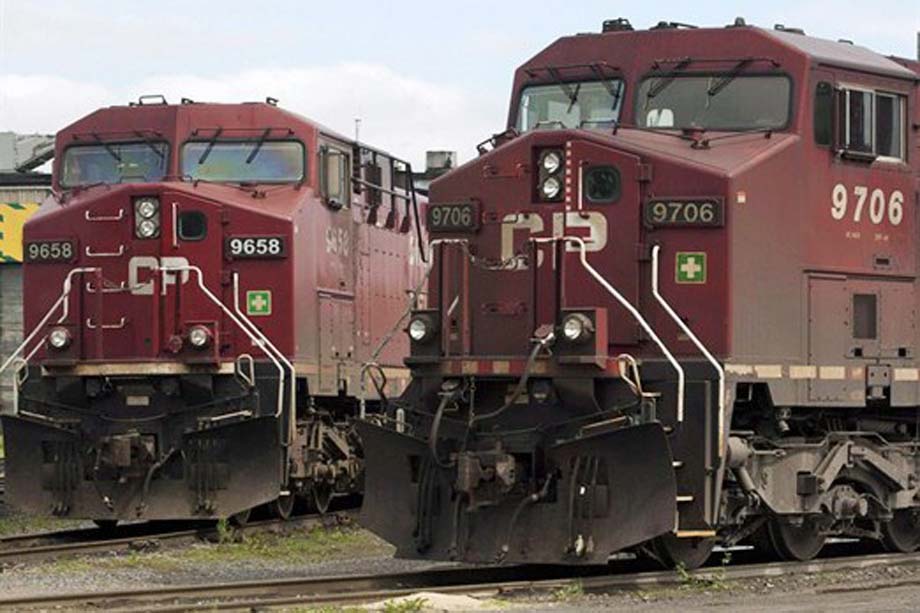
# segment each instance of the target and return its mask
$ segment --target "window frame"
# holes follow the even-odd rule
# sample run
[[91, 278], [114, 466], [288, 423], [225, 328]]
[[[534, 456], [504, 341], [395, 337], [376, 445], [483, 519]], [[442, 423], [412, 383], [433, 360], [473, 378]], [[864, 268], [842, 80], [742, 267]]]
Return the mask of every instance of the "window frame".
[[[770, 128], [763, 128], [764, 131], [784, 132], [789, 130], [794, 124], [796, 119], [797, 105], [795, 104], [797, 96], [797, 82], [790, 74], [784, 71], [775, 71], [762, 70], [758, 71], [745, 71], [736, 75], [737, 78], [745, 78], [780, 77], [786, 80], [789, 85], [786, 120], [783, 125]], [[636, 84], [636, 90], [633, 102], [633, 120], [636, 126], [639, 126], [638, 117], [642, 105], [640, 95], [643, 82], [649, 79], [658, 78], [697, 78], [729, 76], [729, 71], [706, 70], [702, 71], [668, 71], [660, 72], [650, 71], [640, 76]], [[739, 132], [757, 129], [753, 126], [734, 127], [704, 128], [708, 132]], [[687, 128], [680, 126], [666, 127], [639, 127], [639, 129], [658, 130], [674, 130], [678, 131]]]
[[[877, 161], [904, 164], [908, 163], [908, 145], [909, 137], [907, 128], [908, 114], [908, 94], [854, 83], [838, 83], [836, 88], [837, 96], [837, 103], [835, 107], [839, 115], [835, 128], [839, 142], [835, 146], [836, 150], [844, 157], [848, 159], [861, 160], [873, 162]], [[898, 102], [898, 111], [900, 115], [899, 157], [878, 154], [878, 106], [877, 101], [879, 96], [890, 98]], [[872, 102], [871, 117], [871, 151], [867, 152], [850, 148], [850, 92], [858, 92], [862, 94], [870, 94]]]
[[[602, 85], [606, 80], [598, 79], [596, 74], [579, 78], [566, 78], [559, 81], [553, 80], [534, 80], [523, 83], [514, 96], [513, 117], [510, 123], [513, 129], [521, 133], [531, 132], [538, 128], [534, 127], [527, 130], [521, 130], [521, 115], [523, 95], [528, 88], [554, 86], [559, 87], [561, 83], [566, 85], [582, 83], [597, 83]], [[621, 85], [620, 97], [618, 103], [618, 112], [616, 118], [609, 121], [615, 124], [621, 124], [624, 111], [626, 110], [626, 102], [629, 95], [629, 85], [626, 78], [623, 74], [617, 73], [605, 82], [616, 81]], [[590, 129], [585, 126], [565, 127], [560, 129]]]
[[[203, 211], [195, 209], [190, 210], [183, 210], [179, 212], [176, 218], [176, 235], [178, 239], [187, 242], [199, 242], [205, 240], [208, 235], [208, 217]], [[182, 221], [185, 217], [191, 215], [199, 216], [202, 221], [203, 227], [203, 232], [199, 237], [192, 238], [182, 233], [183, 226]]]
[[[169, 177], [171, 158], [173, 151], [172, 143], [165, 139], [152, 141], [148, 143], [143, 140], [129, 139], [124, 140], [115, 140], [111, 141], [76, 143], [68, 144], [64, 149], [61, 158], [59, 169], [58, 183], [62, 189], [72, 189], [95, 183], [91, 182], [72, 184], [65, 183], [65, 178], [64, 167], [68, 153], [73, 149], [95, 147], [132, 145], [136, 144], [147, 148], [150, 144], [157, 145], [161, 144], [166, 145], [166, 150], [164, 156], [164, 171], [163, 175], [157, 182], [162, 181]], [[109, 185], [125, 184], [123, 183], [105, 183]]]
[[[309, 167], [308, 162], [308, 154], [309, 150], [306, 144], [299, 138], [270, 138], [264, 139], [264, 143], [287, 142], [298, 144], [302, 152], [302, 170], [300, 178], [296, 179], [274, 180], [218, 180], [201, 177], [196, 178], [183, 173], [183, 163], [185, 159], [185, 146], [194, 143], [202, 143], [207, 144], [211, 143], [213, 139], [201, 138], [189, 138], [181, 143], [178, 149], [178, 171], [181, 180], [192, 182], [198, 180], [213, 183], [224, 184], [247, 183], [274, 185], [302, 184], [307, 181]], [[262, 139], [258, 137], [251, 138], [222, 138], [215, 141], [215, 145], [226, 144], [257, 144]]]
[[[328, 143], [321, 143], [318, 148], [318, 186], [321, 199], [328, 206], [339, 209], [351, 207], [351, 184], [352, 160], [349, 151]], [[334, 152], [335, 156], [343, 158], [343, 167], [341, 175], [341, 185], [340, 200], [332, 198], [328, 192], [327, 174], [329, 166], [330, 151]]]

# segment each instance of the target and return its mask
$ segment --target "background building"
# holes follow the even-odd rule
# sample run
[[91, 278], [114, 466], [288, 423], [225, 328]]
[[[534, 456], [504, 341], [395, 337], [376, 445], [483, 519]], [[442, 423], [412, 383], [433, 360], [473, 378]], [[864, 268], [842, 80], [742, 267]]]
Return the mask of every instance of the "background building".
[[[34, 171], [53, 157], [54, 136], [36, 135], [21, 135], [5, 132], [0, 134], [0, 360], [5, 359], [22, 341], [22, 228], [26, 221], [37, 209], [40, 203], [50, 194], [51, 175]], [[0, 402], [5, 408], [9, 406], [11, 387], [11, 377], [6, 373], [0, 379]]]

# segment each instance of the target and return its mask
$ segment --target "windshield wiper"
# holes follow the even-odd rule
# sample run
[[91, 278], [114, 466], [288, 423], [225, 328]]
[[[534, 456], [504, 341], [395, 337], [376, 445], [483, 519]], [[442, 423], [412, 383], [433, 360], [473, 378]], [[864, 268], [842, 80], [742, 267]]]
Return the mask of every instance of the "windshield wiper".
[[109, 143], [103, 141], [99, 135], [95, 133], [91, 133], [91, 135], [96, 141], [100, 145], [104, 148], [107, 153], [118, 162], [120, 163], [123, 161], [121, 157]]
[[222, 132], [223, 131], [222, 127], [216, 128], [216, 130], [212, 138], [208, 143], [208, 145], [205, 150], [199, 158], [198, 165], [202, 165], [206, 161]]
[[[646, 95], [646, 101], [659, 95], [675, 80], [677, 75], [672, 74], [668, 76], [661, 77], [651, 84]], [[685, 68], [693, 61], [691, 57], [686, 57], [675, 65], [672, 70], [672, 72], [676, 72]]]
[[271, 131], [271, 128], [267, 128], [262, 134], [260, 138], [256, 144], [254, 148], [245, 161], [247, 165], [252, 163], [260, 151]]
[[598, 78], [599, 82], [603, 85], [610, 95], [613, 100], [612, 109], [617, 109], [622, 94], [623, 84], [621, 80], [613, 78], [614, 79], [606, 79], [600, 67], [596, 62], [590, 66], [592, 71]]
[[580, 83], [574, 88], [568, 83], [563, 80], [558, 70], [554, 67], [549, 67], [546, 69], [569, 100], [569, 106], [567, 111], [567, 115], [570, 112], [577, 100], [580, 87]]
[[740, 61], [728, 72], [707, 89], [707, 94], [710, 98], [715, 96], [740, 75], [740, 74], [749, 64], [753, 62], [753, 58], [747, 58]]
[[134, 131], [134, 134], [144, 142], [159, 158], [164, 159], [166, 155], [156, 145], [156, 141], [152, 140], [141, 131]]

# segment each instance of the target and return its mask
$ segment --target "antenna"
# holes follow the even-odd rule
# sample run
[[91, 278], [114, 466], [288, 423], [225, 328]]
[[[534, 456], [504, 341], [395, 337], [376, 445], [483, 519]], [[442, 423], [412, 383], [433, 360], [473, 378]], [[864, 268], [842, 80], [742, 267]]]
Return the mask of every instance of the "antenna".
[[361, 118], [356, 118], [354, 119], [355, 129], [355, 134], [354, 138], [356, 143], [361, 141], [360, 140], [360, 132]]

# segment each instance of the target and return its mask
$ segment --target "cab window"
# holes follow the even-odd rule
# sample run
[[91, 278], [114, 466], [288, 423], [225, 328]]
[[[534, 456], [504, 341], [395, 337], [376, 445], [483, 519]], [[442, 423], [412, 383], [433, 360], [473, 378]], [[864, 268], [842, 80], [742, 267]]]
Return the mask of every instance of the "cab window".
[[275, 183], [296, 182], [303, 181], [305, 169], [305, 156], [303, 144], [297, 141], [281, 141], [259, 140], [230, 142], [224, 141], [194, 141], [186, 143], [182, 148], [181, 171], [183, 178], [191, 180], [202, 180], [220, 182], [258, 183]]
[[838, 132], [843, 152], [873, 159], [879, 157], [897, 159], [905, 159], [905, 112], [906, 106], [904, 96], [896, 94], [856, 88], [844, 88], [839, 91], [838, 104]]
[[74, 187], [93, 184], [137, 183], [157, 182], [166, 176], [169, 147], [168, 143], [161, 141], [145, 142], [100, 143], [89, 145], [75, 145], [67, 148], [63, 156], [60, 182], [63, 187]]
[[521, 132], [542, 128], [574, 128], [601, 129], [618, 122], [623, 98], [623, 81], [618, 78], [607, 81], [580, 81], [527, 87], [522, 91], [518, 113], [518, 127]]
[[320, 151], [320, 189], [323, 197], [327, 204], [342, 206], [348, 205], [349, 200], [349, 187], [348, 183], [350, 169], [349, 156], [344, 152], [328, 146], [323, 146]]

